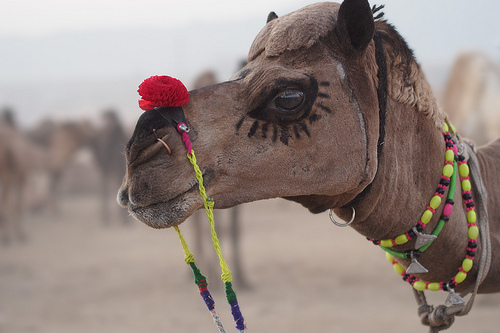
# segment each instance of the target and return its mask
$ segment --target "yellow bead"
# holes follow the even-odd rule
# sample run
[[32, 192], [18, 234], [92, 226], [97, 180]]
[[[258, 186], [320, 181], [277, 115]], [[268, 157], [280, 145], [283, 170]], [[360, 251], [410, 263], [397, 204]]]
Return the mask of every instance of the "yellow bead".
[[445, 160], [451, 162], [455, 161], [454, 160], [454, 153], [452, 149], [448, 149], [445, 154]]
[[391, 264], [394, 260], [394, 258], [390, 253], [386, 252], [386, 258]]
[[433, 283], [429, 283], [428, 288], [428, 290], [435, 291], [439, 291], [440, 289], [440, 284], [435, 282], [431, 282]]
[[463, 272], [460, 272], [455, 275], [455, 281], [456, 283], [460, 283], [464, 281], [467, 276], [467, 274]]
[[475, 223], [477, 220], [477, 216], [475, 210], [470, 210], [467, 214], [467, 221], [470, 223]]
[[397, 236], [395, 239], [396, 244], [399, 245], [404, 244], [409, 241], [408, 240], [407, 236], [404, 234]]
[[424, 291], [426, 288], [426, 283], [423, 281], [418, 281], [413, 284], [413, 288], [419, 291]]
[[450, 123], [449, 126], [450, 124], [450, 128], [452, 133], [456, 133], [456, 129], [453, 124]]
[[469, 228], [468, 233], [468, 237], [471, 239], [477, 239], [479, 231], [477, 226], [473, 226]]
[[431, 219], [433, 214], [430, 210], [426, 210], [422, 215], [421, 218], [421, 222], [425, 224], [427, 224], [430, 220]]
[[447, 123], [443, 123], [443, 126], [444, 132], [448, 132], [449, 131], [449, 127], [448, 127]]
[[462, 263], [462, 267], [464, 271], [469, 272], [473, 265], [473, 261], [470, 259], [464, 259]]
[[440, 206], [442, 199], [441, 197], [436, 195], [431, 200], [429, 206], [434, 209], [436, 209]]
[[451, 177], [453, 173], [454, 170], [452, 165], [448, 164], [447, 164], [443, 167], [442, 174], [446, 177]]
[[397, 263], [393, 265], [394, 270], [396, 273], [400, 275], [404, 273], [405, 272], [405, 268], [401, 265], [398, 263]]
[[469, 168], [467, 164], [465, 163], [464, 163], [459, 166], [459, 173], [461, 177], [467, 177], [469, 174]]
[[392, 247], [393, 243], [392, 245], [392, 241], [391, 239], [387, 239], [385, 240], [381, 240], [380, 245], [384, 247]]
[[471, 184], [469, 180], [463, 180], [462, 183], [462, 190], [465, 191], [471, 191]]

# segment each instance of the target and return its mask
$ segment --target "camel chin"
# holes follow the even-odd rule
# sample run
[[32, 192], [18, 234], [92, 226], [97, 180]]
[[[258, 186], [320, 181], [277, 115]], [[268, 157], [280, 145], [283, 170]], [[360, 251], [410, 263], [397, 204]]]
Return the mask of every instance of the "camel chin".
[[160, 229], [167, 228], [179, 225], [182, 223], [196, 211], [200, 206], [199, 193], [198, 195], [194, 188], [192, 188], [186, 192], [180, 194], [176, 197], [168, 201], [155, 203], [145, 206], [139, 206], [129, 202], [128, 205], [128, 209], [131, 215], [136, 219], [155, 229]]

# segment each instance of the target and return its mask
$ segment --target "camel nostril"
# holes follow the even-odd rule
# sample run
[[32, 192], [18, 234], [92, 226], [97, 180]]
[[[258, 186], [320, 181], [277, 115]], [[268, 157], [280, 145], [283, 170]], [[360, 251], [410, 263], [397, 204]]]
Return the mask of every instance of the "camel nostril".
[[129, 199], [128, 192], [128, 188], [124, 188], [123, 190], [121, 187], [117, 194], [117, 201], [120, 206], [124, 208], [126, 208], [128, 207]]

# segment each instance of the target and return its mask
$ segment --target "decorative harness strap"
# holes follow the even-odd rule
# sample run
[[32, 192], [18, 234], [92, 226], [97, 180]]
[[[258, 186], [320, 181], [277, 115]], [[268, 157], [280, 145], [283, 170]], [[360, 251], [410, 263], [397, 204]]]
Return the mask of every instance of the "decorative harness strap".
[[[232, 286], [232, 275], [223, 257], [216, 231], [213, 213], [214, 199], [207, 196], [203, 182], [203, 175], [197, 163], [195, 154], [188, 134], [189, 130], [181, 107], [189, 102], [189, 95], [181, 81], [167, 76], [154, 76], [145, 80], [139, 87], [138, 91], [142, 98], [139, 102], [140, 108], [146, 111], [155, 110], [171, 125], [180, 133], [187, 152], [187, 158], [193, 166], [198, 184], [210, 226], [213, 246], [218, 256], [222, 273], [221, 278], [225, 285], [226, 298], [230, 306], [236, 328], [240, 332], [244, 332], [246, 327], [240, 310], [235, 291]], [[226, 333], [218, 314], [215, 310], [215, 302], [208, 288], [208, 283], [206, 278], [195, 264], [194, 256], [190, 251], [186, 242], [178, 226], [174, 226], [185, 254], [185, 261], [192, 269], [196, 285], [220, 333]], [[162, 139], [157, 138], [165, 147], [170, 154], [171, 150]]]

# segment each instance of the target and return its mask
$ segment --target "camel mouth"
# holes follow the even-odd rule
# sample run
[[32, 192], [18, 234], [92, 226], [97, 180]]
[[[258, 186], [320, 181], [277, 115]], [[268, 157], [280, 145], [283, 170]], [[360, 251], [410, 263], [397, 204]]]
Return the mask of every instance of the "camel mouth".
[[[199, 192], [199, 182], [194, 178], [190, 183], [191, 187], [186, 190], [167, 200], [155, 202], [144, 206], [138, 205], [128, 200], [127, 205], [130, 214], [136, 219], [155, 229], [161, 229], [176, 226], [182, 223], [198, 209], [203, 206], [203, 199]], [[204, 168], [202, 172], [203, 182], [207, 190], [213, 179], [213, 171], [209, 168]]]
[[167, 201], [158, 202], [145, 206], [138, 206], [129, 202], [128, 209], [131, 215], [138, 220], [155, 229], [161, 229], [176, 226], [183, 222], [196, 210], [201, 198], [196, 191], [198, 184], [198, 182], [188, 190], [179, 194], [175, 197]]

